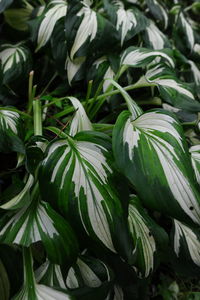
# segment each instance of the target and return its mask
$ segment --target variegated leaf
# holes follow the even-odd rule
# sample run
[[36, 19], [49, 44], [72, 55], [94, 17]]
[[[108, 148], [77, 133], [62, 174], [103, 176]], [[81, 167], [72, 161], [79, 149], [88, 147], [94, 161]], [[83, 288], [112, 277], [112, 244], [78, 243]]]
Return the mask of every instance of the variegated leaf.
[[[67, 39], [69, 39], [69, 44], [72, 37], [71, 30], [72, 25], [71, 24], [73, 21], [73, 29], [75, 25], [77, 29], [70, 48], [70, 58], [73, 62], [77, 56], [86, 56], [84, 55], [77, 55], [78, 51], [80, 51], [83, 46], [87, 47], [89, 46], [85, 43], [88, 42], [88, 44], [94, 40], [97, 34], [98, 28], [97, 13], [93, 10], [90, 8], [90, 4], [85, 1], [75, 1], [69, 9], [67, 16], [66, 23], [66, 31]], [[74, 14], [74, 11], [76, 11], [76, 14]]]
[[70, 128], [69, 134], [72, 136], [75, 136], [78, 132], [90, 130], [93, 130], [92, 124], [87, 116], [87, 115], [82, 104], [81, 103], [77, 98], [73, 97], [68, 97], [68, 98], [71, 102], [75, 110], [75, 114], [71, 123]]
[[19, 113], [8, 108], [6, 108], [0, 107], [0, 137], [1, 135], [0, 144], [0, 152], [7, 152], [14, 151], [22, 153], [24, 153], [24, 146], [22, 141], [21, 140], [23, 132], [22, 124]]
[[139, 270], [139, 274], [143, 274], [147, 278], [152, 271], [154, 266], [154, 257], [156, 249], [156, 245], [155, 240], [152, 234], [148, 225], [148, 220], [140, 213], [135, 204], [135, 203], [134, 199], [132, 199], [129, 204], [129, 212], [128, 219], [130, 232], [135, 246], [135, 248], [134, 252], [136, 252], [137, 259], [136, 263]]
[[170, 48], [170, 44], [167, 38], [152, 21], [151, 21], [149, 25], [146, 28], [144, 32], [145, 47], [146, 46], [147, 48], [147, 46], [155, 50], [161, 50], [164, 48]]
[[61, 269], [59, 265], [53, 264], [49, 261], [48, 260], [38, 268], [35, 272], [35, 274], [36, 282], [42, 284], [52, 287], [57, 286], [55, 287], [59, 287], [65, 289], [66, 287], [62, 274]]
[[27, 76], [30, 71], [31, 61], [30, 50], [25, 47], [19, 44], [14, 45], [8, 44], [3, 44], [0, 48], [0, 59], [2, 63], [3, 77], [3, 82], [6, 83], [10, 82], [23, 75], [23, 76]]
[[147, 6], [148, 4], [148, 10], [149, 8], [150, 12], [154, 17], [156, 21], [158, 20], [162, 22], [164, 25], [164, 29], [166, 29], [168, 25], [168, 12], [166, 8], [160, 2], [156, 0], [146, 0]]
[[188, 254], [193, 263], [199, 267], [200, 267], [200, 236], [198, 231], [193, 229], [182, 223], [180, 221], [174, 220], [174, 228], [175, 226], [174, 235], [174, 250], [175, 252], [178, 257], [182, 254], [184, 255], [185, 259], [188, 259]]
[[200, 111], [200, 106], [199, 102], [195, 100], [194, 96], [190, 90], [186, 83], [182, 83], [176, 78], [172, 72], [171, 73], [167, 70], [166, 66], [159, 65], [159, 64], [154, 67], [148, 70], [145, 76], [148, 81], [157, 85], [162, 98], [167, 102], [174, 105], [175, 107], [184, 109], [190, 111]]
[[[50, 205], [44, 202], [37, 203], [37, 199], [32, 199], [32, 201], [13, 214], [7, 214], [1, 221], [0, 230], [0, 241], [7, 244], [18, 244], [27, 247], [36, 242], [42, 241], [50, 260], [55, 263], [61, 264], [64, 262], [71, 263], [75, 257], [77, 252], [77, 242], [72, 230], [68, 223], [50, 207]], [[36, 189], [33, 188], [32, 197], [36, 197], [37, 195]]]
[[71, 289], [76, 289], [85, 286], [92, 288], [96, 288], [99, 287], [106, 281], [110, 282], [112, 277], [111, 271], [101, 260], [86, 256], [82, 255], [77, 260], [76, 264], [72, 267], [70, 268], [67, 276], [66, 283], [67, 287]]
[[13, 0], [0, 0], [0, 13], [1, 13], [8, 7], [12, 4]]
[[47, 6], [47, 9], [45, 13], [39, 28], [37, 39], [37, 46], [36, 51], [37, 51], [42, 47], [46, 45], [46, 44], [49, 40], [50, 39], [57, 21], [66, 16], [67, 10], [67, 4], [65, 0], [51, 0]]
[[86, 58], [87, 57], [79, 57], [73, 60], [72, 62], [71, 60], [68, 56], [66, 62], [67, 77], [69, 84], [69, 85], [73, 85], [72, 84], [76, 79], [76, 77], [78, 81], [79, 79], [79, 75], [81, 72], [82, 68], [84, 65]]
[[145, 29], [148, 23], [148, 20], [144, 16], [139, 10], [133, 7], [133, 8], [126, 10], [123, 2], [119, 0], [107, 1], [109, 0], [104, 0], [104, 7], [112, 22], [115, 26], [118, 33], [119, 33], [121, 46], [123, 45], [125, 41], [130, 39], [141, 31]]
[[112, 251], [116, 253], [116, 247], [122, 247], [122, 252], [126, 243], [126, 227], [120, 238], [125, 240], [123, 246], [116, 235], [113, 239], [119, 229], [123, 227], [124, 225], [122, 208], [118, 197], [109, 178], [114, 175], [107, 158], [109, 150], [98, 141], [101, 137], [104, 144], [105, 135], [87, 132], [81, 133], [74, 139], [69, 137], [66, 139], [60, 139], [50, 144], [47, 150], [47, 155], [41, 166], [39, 175], [40, 181], [40, 189], [45, 199], [53, 203], [54, 206], [58, 206], [65, 215], [73, 219], [78, 218], [86, 232], [92, 238], [99, 241]]
[[113, 148], [116, 161], [122, 173], [124, 173], [134, 186], [138, 194], [145, 205], [150, 208], [175, 217], [186, 222], [191, 220], [200, 225], [200, 197], [197, 185], [194, 180], [192, 167], [190, 161], [188, 150], [182, 129], [178, 121], [168, 111], [156, 110], [145, 113], [132, 122], [128, 111], [122, 112], [118, 119], [113, 132]]
[[200, 145], [197, 145], [190, 147], [189, 151], [190, 151], [191, 156], [192, 164], [195, 174], [197, 182], [200, 184]]
[[29, 176], [26, 183], [24, 187], [19, 194], [18, 194], [11, 199], [9, 200], [5, 203], [1, 205], [0, 206], [1, 209], [9, 210], [13, 210], [21, 208], [28, 202], [26, 201], [30, 201], [29, 196], [30, 198], [30, 190], [33, 185], [34, 181], [34, 177], [31, 175], [29, 175]]
[[23, 261], [24, 271], [24, 282], [22, 287], [18, 294], [11, 299], [16, 300], [68, 300], [75, 300], [75, 298], [69, 295], [66, 290], [55, 288], [50, 287], [45, 285], [36, 283], [36, 282], [33, 270], [33, 263], [32, 256], [30, 250], [31, 249], [23, 249], [23, 257], [24, 263]]
[[158, 51], [150, 50], [146, 48], [130, 47], [129, 48], [125, 50], [126, 51], [122, 54], [121, 61], [121, 65], [125, 65], [133, 67], [143, 67], [147, 65], [151, 62], [156, 58], [159, 57], [165, 60], [165, 62], [169, 64], [172, 68], [173, 67], [175, 66], [172, 58], [166, 52], [162, 51]]
[[181, 38], [182, 39], [184, 39], [190, 50], [193, 50], [195, 43], [195, 39], [193, 30], [191, 25], [189, 21], [186, 17], [182, 11], [181, 11], [178, 16], [177, 21], [175, 28], [175, 30], [180, 30], [181, 34], [182, 32], [183, 34]]

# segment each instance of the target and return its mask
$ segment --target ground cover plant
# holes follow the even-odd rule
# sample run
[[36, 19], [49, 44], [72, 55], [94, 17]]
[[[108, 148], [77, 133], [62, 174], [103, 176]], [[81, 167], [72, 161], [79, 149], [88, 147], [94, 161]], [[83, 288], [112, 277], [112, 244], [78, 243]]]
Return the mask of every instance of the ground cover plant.
[[29, 0], [0, 0], [0, 147], [1, 157], [0, 185], [0, 299], [56, 300], [69, 299], [93, 300], [166, 299], [200, 299], [199, 280], [200, 256], [200, 128], [199, 124], [200, 102], [200, 1], [116, 0], [91, 1], [87, 0]]

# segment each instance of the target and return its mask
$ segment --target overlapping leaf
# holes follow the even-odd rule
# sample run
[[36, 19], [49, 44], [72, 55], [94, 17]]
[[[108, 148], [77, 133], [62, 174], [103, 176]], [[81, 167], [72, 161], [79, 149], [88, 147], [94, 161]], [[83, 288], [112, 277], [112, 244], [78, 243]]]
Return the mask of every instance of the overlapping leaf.
[[197, 182], [200, 184], [200, 146], [198, 145], [190, 147], [189, 152], [190, 150], [191, 156], [192, 164], [195, 174]]
[[27, 76], [30, 71], [31, 67], [31, 57], [29, 49], [19, 44], [11, 45], [13, 44], [2, 44], [0, 48], [0, 59], [2, 63], [3, 73], [3, 83], [7, 83], [12, 81], [21, 76]]
[[146, 28], [143, 35], [144, 36], [145, 46], [151, 48], [155, 50], [161, 50], [164, 48], [170, 48], [170, 44], [167, 37], [164, 35], [154, 23], [155, 22], [150, 21], [149, 25]]
[[157, 210], [181, 220], [189, 221], [189, 219], [199, 224], [200, 222], [200, 197], [197, 185], [194, 179], [188, 151], [182, 129], [177, 120], [168, 112], [160, 110], [145, 113], [132, 122], [129, 112], [123, 111], [118, 119], [113, 132], [113, 148], [116, 161], [122, 173], [126, 175], [134, 186], [137, 192], [144, 204], [152, 209]]
[[57, 21], [66, 16], [67, 10], [67, 4], [65, 0], [51, 0], [49, 3], [42, 19], [42, 21], [39, 27], [37, 39], [37, 46], [36, 51], [37, 51], [42, 47], [46, 45], [46, 44], [49, 40], [50, 39]]
[[72, 262], [76, 255], [77, 251], [77, 242], [73, 232], [71, 228], [67, 222], [51, 208], [49, 204], [42, 202], [38, 204], [35, 198], [31, 203], [29, 203], [19, 210], [13, 214], [8, 213], [1, 221], [0, 241], [7, 244], [16, 244], [21, 245], [27, 247], [36, 242], [42, 241], [47, 253], [50, 260], [55, 263], [61, 264], [65, 262], [69, 263]]
[[140, 32], [145, 29], [148, 23], [148, 20], [144, 16], [138, 9], [134, 7], [130, 9], [126, 10], [122, 1], [118, 0], [108, 1], [109, 0], [104, 0], [104, 7], [112, 22], [115, 26], [118, 33], [119, 33], [121, 46], [125, 43], [124, 42], [130, 39]]
[[[54, 206], [58, 206], [62, 212], [71, 217], [74, 215], [78, 218], [86, 232], [93, 239], [98, 240], [113, 252], [116, 252], [116, 248], [121, 249], [126, 252], [127, 243], [126, 228], [124, 224], [122, 207], [113, 185], [109, 178], [114, 175], [107, 157], [110, 151], [106, 148], [107, 140], [106, 136], [92, 132], [87, 134], [85, 132], [75, 137], [75, 139], [70, 138], [64, 139], [60, 139], [50, 144], [47, 150], [47, 156], [43, 162], [40, 171], [40, 187], [44, 198], [51, 202]], [[119, 237], [118, 233], [119, 229], [121, 233]]]
[[158, 64], [154, 67], [148, 70], [145, 76], [148, 81], [157, 85], [162, 98], [167, 102], [174, 105], [175, 107], [184, 109], [193, 112], [199, 111], [200, 109], [200, 102], [196, 101], [193, 94], [186, 83], [181, 83], [183, 82], [179, 81], [175, 74], [166, 67]]

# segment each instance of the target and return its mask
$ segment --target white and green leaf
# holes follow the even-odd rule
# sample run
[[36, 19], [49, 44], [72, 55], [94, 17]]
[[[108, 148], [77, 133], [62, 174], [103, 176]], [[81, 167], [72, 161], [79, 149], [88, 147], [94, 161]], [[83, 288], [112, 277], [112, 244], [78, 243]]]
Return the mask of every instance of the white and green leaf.
[[61, 270], [61, 268], [59, 265], [51, 263], [48, 259], [47, 261], [38, 268], [35, 272], [35, 274], [36, 282], [42, 284], [52, 287], [57, 286], [55, 287], [59, 287], [65, 289], [66, 287]]
[[74, 266], [70, 268], [67, 276], [66, 283], [67, 287], [71, 289], [76, 289], [80, 287], [87, 286], [91, 288], [95, 288], [99, 287], [106, 281], [111, 281], [111, 277], [112, 277], [111, 271], [101, 260], [90, 257], [88, 257], [83, 255], [78, 258], [76, 263]]
[[49, 40], [50, 39], [57, 21], [66, 16], [67, 10], [67, 2], [64, 0], [51, 0], [47, 6], [47, 10], [45, 12], [40, 25], [39, 28], [37, 38], [37, 46], [36, 51], [37, 51], [41, 48], [46, 45]]
[[174, 228], [175, 226], [174, 235], [174, 250], [178, 258], [181, 254], [181, 249], [183, 250], [185, 255], [189, 255], [194, 264], [200, 267], [200, 238], [199, 233], [186, 225], [180, 222], [181, 221], [174, 220]]
[[184, 34], [184, 36], [186, 40], [188, 47], [192, 50], [193, 50], [195, 43], [195, 39], [193, 30], [188, 18], [187, 19], [183, 12], [180, 12], [177, 19], [177, 23], [176, 25], [179, 29], [179, 26], [181, 30]]
[[66, 62], [67, 78], [70, 86], [78, 75], [81, 70], [82, 66], [83, 66], [86, 59], [86, 57], [79, 57], [73, 60], [73, 62], [68, 56]]
[[93, 128], [92, 124], [89, 119], [82, 104], [81, 103], [77, 98], [73, 97], [68, 97], [68, 98], [71, 102], [75, 110], [75, 113], [71, 123], [70, 128], [69, 134], [72, 136], [75, 136], [78, 132], [90, 130], [93, 130]]
[[12, 45], [10, 44], [3, 44], [0, 48], [0, 59], [2, 64], [3, 78], [3, 83], [7, 83], [14, 80], [18, 77], [22, 76], [27, 76], [30, 69], [31, 61], [31, 57], [29, 49], [19, 44]]
[[125, 50], [126, 51], [122, 54], [121, 61], [121, 65], [126, 65], [131, 67], [135, 67], [135, 68], [147, 66], [147, 65], [158, 57], [161, 58], [172, 67], [175, 67], [173, 59], [167, 53], [163, 51], [160, 51], [150, 50], [146, 48], [130, 47], [129, 48]]
[[200, 221], [200, 197], [197, 185], [194, 179], [193, 172], [185, 139], [180, 124], [168, 111], [156, 110], [145, 113], [132, 122], [129, 112], [122, 112], [118, 119], [113, 132], [113, 148], [116, 161], [120, 169], [129, 179], [134, 186], [139, 196], [146, 206], [154, 210], [160, 211], [181, 220], [191, 220], [199, 225]]
[[190, 147], [189, 151], [190, 151], [191, 156], [192, 164], [195, 174], [197, 182], [200, 184], [200, 145], [197, 145]]
[[126, 10], [123, 2], [119, 0], [114, 0], [110, 2], [111, 1], [104, 0], [104, 5], [105, 9], [109, 16], [113, 24], [115, 25], [116, 29], [120, 36], [120, 40], [121, 46], [123, 45], [125, 41], [131, 38], [141, 31], [145, 29], [147, 25], [147, 19], [143, 16], [145, 15], [141, 14], [139, 10], [135, 8], [128, 9]]
[[149, 25], [146, 28], [144, 32], [144, 35], [145, 45], [155, 50], [161, 50], [165, 48], [169, 48], [170, 46], [169, 42], [167, 38], [159, 29], [154, 23], [152, 20]]
[[0, 13], [1, 13], [8, 7], [12, 4], [13, 0], [0, 0]]
[[147, 5], [150, 12], [154, 17], [156, 21], [158, 20], [162, 22], [164, 25], [164, 29], [166, 29], [168, 25], [169, 18], [168, 17], [168, 12], [167, 10], [159, 1], [155, 0], [146, 0]]
[[146, 276], [147, 278], [152, 271], [154, 266], [154, 256], [156, 249], [156, 244], [153, 236], [148, 225], [148, 223], [146, 219], [141, 215], [136, 206], [134, 201], [131, 200], [129, 204], [129, 211], [128, 220], [130, 232], [135, 246], [135, 248], [134, 253], [135, 251], [138, 258], [137, 261], [139, 272], [140, 274], [144, 274], [145, 278]]
[[[48, 256], [51, 261], [55, 263], [61, 264], [64, 262], [72, 262], [77, 251], [77, 242], [72, 230], [68, 223], [50, 207], [50, 205], [44, 202], [37, 203], [36, 199], [32, 199], [32, 201], [13, 214], [9, 213], [1, 220], [0, 241], [7, 244], [15, 244], [28, 247], [35, 242], [42, 241]], [[34, 189], [32, 193], [38, 193]], [[33, 196], [37, 198], [37, 195]]]
[[195, 100], [193, 93], [190, 90], [187, 84], [180, 81], [178, 79], [172, 72], [168, 74], [167, 73], [167, 68], [159, 64], [154, 67], [148, 70], [145, 76], [147, 80], [148, 81], [157, 85], [160, 93], [166, 102], [169, 102], [169, 104], [173, 104], [175, 107], [184, 109], [190, 111], [198, 111], [200, 110], [200, 106], [199, 102]]
[[[51, 143], [47, 151], [47, 155], [41, 166], [39, 177], [41, 191], [46, 199], [54, 202], [65, 215], [74, 219], [78, 219], [87, 234], [92, 238], [99, 241], [112, 251], [117, 252], [113, 243], [118, 241], [111, 238], [121, 221], [121, 229], [123, 226], [122, 208], [118, 197], [114, 191], [113, 185], [109, 180], [114, 174], [106, 157], [110, 154], [106, 147], [98, 144], [94, 132], [82, 133], [77, 134], [78, 140], [69, 138], [55, 141]], [[124, 234], [126, 233], [126, 229], [124, 229]], [[101, 137], [104, 139], [104, 135]]]

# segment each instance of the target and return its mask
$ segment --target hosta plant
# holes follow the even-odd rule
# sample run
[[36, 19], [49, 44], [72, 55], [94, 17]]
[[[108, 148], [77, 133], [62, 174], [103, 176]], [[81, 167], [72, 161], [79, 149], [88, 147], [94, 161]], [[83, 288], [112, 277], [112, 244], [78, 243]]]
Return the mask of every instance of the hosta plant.
[[24, 0], [10, 1], [0, 0], [0, 144], [1, 160], [0, 185], [0, 299], [37, 300], [41, 299], [102, 300], [156, 299], [200, 299], [199, 288], [186, 289], [188, 281], [197, 284], [199, 279], [200, 257], [200, 118], [200, 27], [199, 23], [200, 1], [121, 0], [67, 0]]

